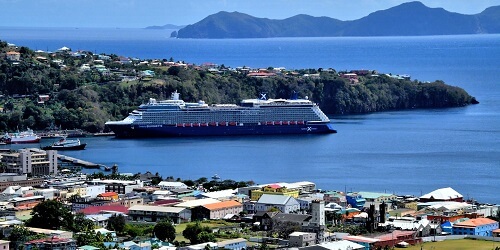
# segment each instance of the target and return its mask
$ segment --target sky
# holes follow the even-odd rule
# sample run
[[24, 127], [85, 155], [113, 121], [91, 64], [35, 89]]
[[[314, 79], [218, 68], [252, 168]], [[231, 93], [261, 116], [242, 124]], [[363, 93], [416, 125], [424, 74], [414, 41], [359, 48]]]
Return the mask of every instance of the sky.
[[[107, 0], [0, 0], [0, 26], [9, 27], [80, 27], [141, 28], [149, 26], [170, 24], [181, 25], [193, 24], [212, 14], [222, 11], [236, 11], [259, 17], [273, 19], [283, 19], [299, 14], [307, 14], [313, 16], [325, 16], [342, 20], [353, 20], [361, 18], [374, 11], [387, 9], [405, 2], [411, 2], [407, 0], [244, 0]], [[465, 14], [475, 14], [479, 13], [488, 7], [500, 5], [500, 0], [419, 0], [427, 6], [434, 8], [443, 8], [449, 11]]]

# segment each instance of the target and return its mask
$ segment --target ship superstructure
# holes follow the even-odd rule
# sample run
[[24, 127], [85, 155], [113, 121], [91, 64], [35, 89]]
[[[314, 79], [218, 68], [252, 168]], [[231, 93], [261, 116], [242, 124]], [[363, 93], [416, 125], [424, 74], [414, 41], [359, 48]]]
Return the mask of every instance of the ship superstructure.
[[179, 93], [173, 92], [170, 100], [158, 101], [152, 98], [145, 104], [140, 105], [137, 110], [132, 111], [127, 118], [121, 121], [109, 121], [105, 124], [119, 137], [155, 137], [168, 136], [231, 135], [274, 134], [325, 133], [335, 133], [328, 118], [317, 105], [307, 99], [266, 99], [264, 94], [260, 99], [251, 99], [243, 100], [240, 105], [230, 104], [220, 104], [208, 105], [202, 101], [195, 103], [185, 102], [179, 98]]

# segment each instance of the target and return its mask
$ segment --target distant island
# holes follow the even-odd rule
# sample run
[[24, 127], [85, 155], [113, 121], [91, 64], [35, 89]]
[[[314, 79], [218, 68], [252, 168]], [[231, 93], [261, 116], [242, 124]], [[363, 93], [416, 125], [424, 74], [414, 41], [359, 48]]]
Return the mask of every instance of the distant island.
[[185, 27], [187, 25], [179, 25], [169, 24], [165, 24], [167, 25], [157, 26], [149, 26], [144, 29], [177, 29], [177, 30]]
[[491, 34], [500, 33], [500, 6], [489, 7], [479, 14], [468, 15], [450, 12], [442, 8], [430, 8], [419, 2], [410, 2], [388, 9], [374, 12], [365, 17], [350, 21], [343, 21], [328, 17], [315, 17], [307, 15], [298, 15], [282, 20], [277, 20], [254, 17], [240, 12], [221, 12], [211, 15], [196, 23], [180, 29], [172, 35], [178, 38], [210, 38], [214, 39], [229, 38], [261, 38], [284, 37], [327, 37], [350, 36], [412, 36], [435, 35], [480, 34]]

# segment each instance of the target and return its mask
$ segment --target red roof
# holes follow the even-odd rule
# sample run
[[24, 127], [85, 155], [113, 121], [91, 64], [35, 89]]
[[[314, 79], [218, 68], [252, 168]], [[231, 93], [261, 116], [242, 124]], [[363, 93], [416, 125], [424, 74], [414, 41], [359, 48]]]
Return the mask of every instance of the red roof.
[[115, 192], [104, 192], [106, 193], [102, 193], [97, 196], [103, 197], [108, 197], [115, 196], [119, 195]]
[[98, 214], [107, 211], [119, 212], [124, 214], [128, 214], [128, 208], [124, 206], [120, 205], [106, 205], [102, 206], [93, 206], [82, 209], [77, 212], [80, 213], [84, 213], [85, 215], [96, 214]]
[[281, 188], [281, 186], [277, 184], [271, 184], [267, 186], [275, 189]]
[[165, 206], [166, 205], [170, 205], [180, 203], [180, 200], [176, 199], [167, 199], [165, 200], [158, 200], [154, 202], [154, 205], [161, 205]]

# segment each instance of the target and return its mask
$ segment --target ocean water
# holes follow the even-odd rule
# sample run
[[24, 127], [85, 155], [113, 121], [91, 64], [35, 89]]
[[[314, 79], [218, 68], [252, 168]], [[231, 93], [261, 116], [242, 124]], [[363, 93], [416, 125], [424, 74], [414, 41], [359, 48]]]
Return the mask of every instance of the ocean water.
[[330, 116], [338, 134], [301, 136], [173, 138], [144, 139], [82, 138], [88, 145], [87, 150], [64, 153], [78, 158], [106, 165], [118, 164], [120, 172], [135, 173], [149, 171], [185, 179], [196, 179], [217, 174], [223, 179], [252, 180], [257, 183], [307, 181], [315, 182], [319, 188], [352, 191], [368, 191], [420, 195], [441, 187], [452, 187], [467, 198], [474, 198], [481, 202], [500, 203], [498, 192], [500, 185], [500, 103], [500, 35], [400, 37], [232, 39], [224, 40], [170, 39], [170, 31], [131, 29], [64, 29], [4, 28], [0, 29], [0, 39], [21, 46], [52, 51], [64, 46], [77, 50], [89, 50], [95, 53], [110, 53], [141, 58], [174, 59], [198, 64], [209, 62], [231, 66], [306, 68], [333, 68], [338, 70], [371, 69], [394, 74], [410, 74], [412, 78], [424, 81], [442, 80], [451, 85], [462, 87], [479, 100], [481, 104], [458, 108], [396, 111], [356, 115]]

